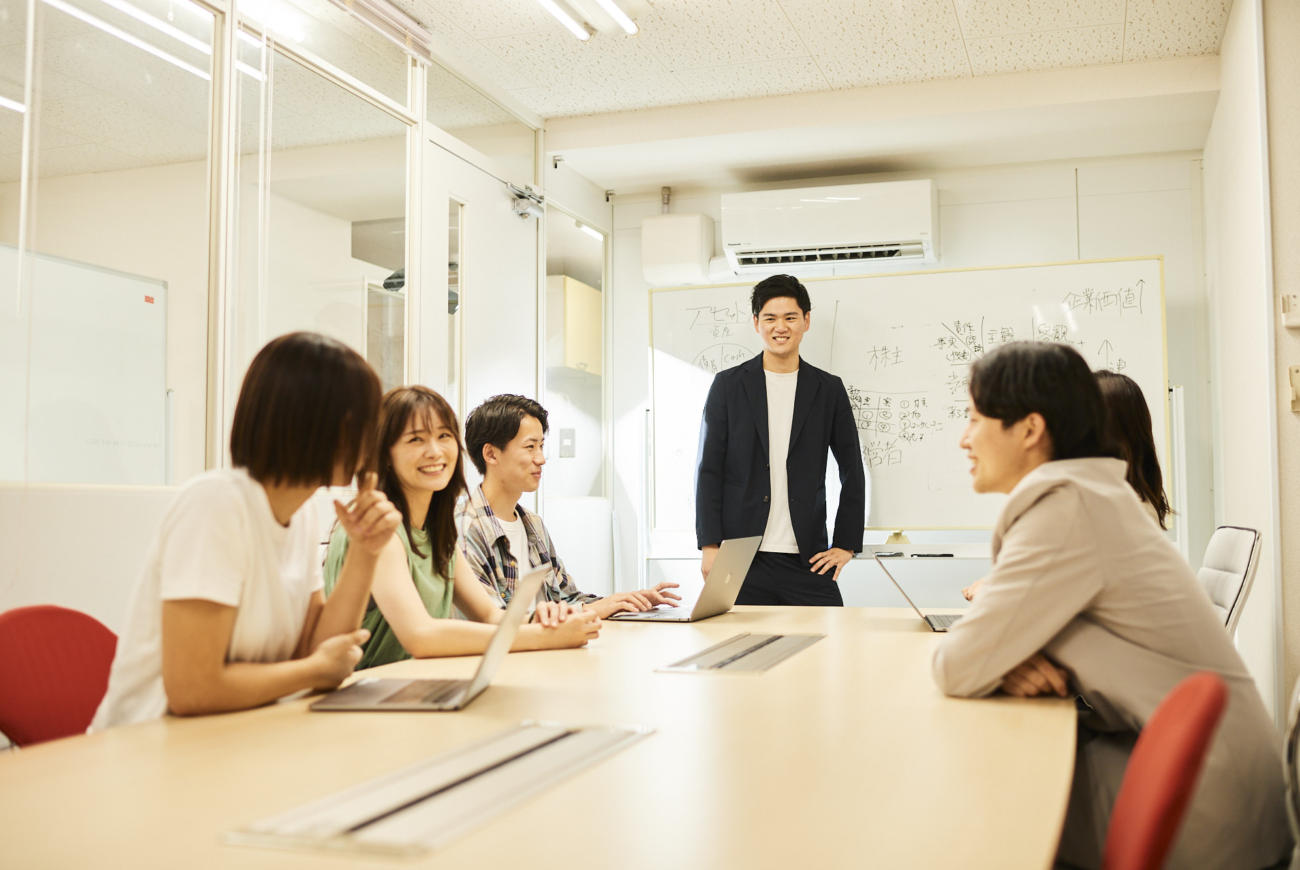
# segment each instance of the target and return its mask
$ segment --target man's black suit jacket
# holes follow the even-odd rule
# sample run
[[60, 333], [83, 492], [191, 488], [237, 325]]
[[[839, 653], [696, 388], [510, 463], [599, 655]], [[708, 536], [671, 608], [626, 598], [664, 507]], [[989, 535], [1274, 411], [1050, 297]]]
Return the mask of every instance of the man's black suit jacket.
[[[696, 478], [696, 542], [701, 548], [734, 538], [764, 534], [771, 497], [766, 384], [761, 355], [717, 374], [709, 391], [703, 415]], [[860, 553], [865, 520], [865, 482], [859, 438], [848, 396], [841, 379], [800, 360], [789, 449], [786, 463], [790, 516], [802, 559], [827, 549], [827, 509], [825, 483], [828, 448], [838, 464], [841, 489], [831, 546]]]

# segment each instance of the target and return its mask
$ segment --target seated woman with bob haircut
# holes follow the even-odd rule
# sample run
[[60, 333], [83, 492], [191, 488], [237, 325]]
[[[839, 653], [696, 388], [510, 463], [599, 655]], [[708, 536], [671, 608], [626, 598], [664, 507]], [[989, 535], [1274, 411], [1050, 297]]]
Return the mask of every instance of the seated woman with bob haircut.
[[1107, 454], [1101, 394], [1086, 362], [1072, 347], [1042, 343], [1015, 343], [996, 349], [971, 366], [969, 419], [960, 443], [970, 459], [974, 490], [1010, 494], [992, 533], [992, 569], [966, 614], [939, 643], [932, 662], [936, 684], [948, 695], [978, 697], [1001, 691], [1014, 696], [1079, 695], [1090, 709], [1081, 721], [1071, 795], [1057, 860], [1066, 867], [1098, 867], [1111, 809], [1137, 735], [1162, 699], [1182, 679], [1198, 671], [1215, 671], [1229, 686], [1229, 701], [1166, 866], [1170, 868], [1268, 868], [1287, 856], [1291, 840], [1286, 819], [1279, 738], [1256, 687], [1190, 568], [1154, 522], [1126, 479], [1126, 463]]
[[371, 462], [381, 388], [374, 371], [356, 352], [330, 337], [302, 332], [281, 336], [265, 346], [252, 361], [243, 382], [234, 414], [230, 445], [233, 468], [208, 471], [185, 484], [169, 508], [150, 549], [117, 650], [106, 694], [92, 725], [99, 728], [157, 718], [168, 712], [185, 715], [248, 709], [301, 690], [334, 688], [353, 671], [368, 633], [359, 627], [379, 554], [392, 537], [401, 517], [376, 485], [375, 473], [364, 473], [356, 499], [347, 506], [335, 501], [335, 512], [352, 545], [333, 596], [323, 599], [317, 509], [308, 499], [323, 485], [346, 485]]
[[[384, 396], [379, 417], [379, 487], [401, 512], [401, 522], [380, 555], [371, 598], [362, 624], [372, 632], [358, 667], [366, 668], [408, 658], [474, 654], [483, 652], [504, 612], [459, 556], [454, 515], [457, 500], [465, 493], [464, 460], [456, 416], [441, 394], [422, 386], [397, 387]], [[550, 602], [539, 605], [532, 624], [520, 627], [512, 649], [527, 650], [581, 646], [598, 635], [601, 621], [594, 613], [573, 611], [566, 605]], [[333, 532], [325, 564], [325, 584], [331, 595], [342, 578], [352, 543], [342, 524]], [[473, 622], [452, 618], [452, 602]]]

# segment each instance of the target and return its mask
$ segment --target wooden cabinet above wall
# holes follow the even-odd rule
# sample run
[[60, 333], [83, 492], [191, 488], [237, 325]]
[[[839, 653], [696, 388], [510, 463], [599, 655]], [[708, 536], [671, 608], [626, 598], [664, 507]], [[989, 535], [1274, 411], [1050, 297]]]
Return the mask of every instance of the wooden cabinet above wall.
[[564, 275], [549, 275], [547, 279], [546, 309], [547, 319], [546, 367], [563, 366], [599, 376], [603, 370], [603, 316], [602, 295], [600, 291], [580, 281]]

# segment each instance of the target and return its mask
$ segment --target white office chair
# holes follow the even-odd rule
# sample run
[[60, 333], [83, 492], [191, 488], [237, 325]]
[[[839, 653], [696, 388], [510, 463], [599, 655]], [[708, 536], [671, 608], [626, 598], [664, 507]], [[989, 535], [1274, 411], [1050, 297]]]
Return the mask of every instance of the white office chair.
[[1235, 631], [1256, 572], [1260, 548], [1260, 534], [1254, 529], [1225, 525], [1217, 528], [1208, 543], [1202, 565], [1197, 574], [1198, 579], [1208, 594], [1213, 605], [1222, 615], [1229, 635]]

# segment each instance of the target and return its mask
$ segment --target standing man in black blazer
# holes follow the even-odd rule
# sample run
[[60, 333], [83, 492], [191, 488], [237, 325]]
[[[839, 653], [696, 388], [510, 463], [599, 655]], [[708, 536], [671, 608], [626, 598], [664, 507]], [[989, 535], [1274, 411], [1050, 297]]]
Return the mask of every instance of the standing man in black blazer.
[[[806, 288], [792, 275], [775, 275], [755, 285], [751, 300], [755, 329], [764, 341], [764, 353], [716, 375], [704, 408], [696, 483], [696, 533], [702, 555], [701, 571], [707, 576], [722, 540], [762, 534], [763, 540], [736, 603], [779, 605], [843, 605], [836, 579], [853, 554], [861, 551], [865, 516], [865, 481], [857, 429], [843, 381], [799, 358], [799, 344], [810, 326], [811, 302]], [[839, 467], [841, 491], [832, 540], [828, 547], [825, 481], [828, 448]]]

